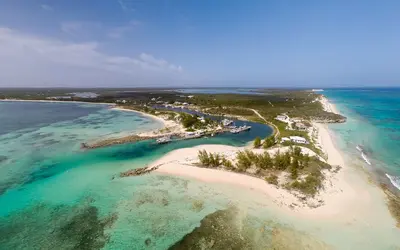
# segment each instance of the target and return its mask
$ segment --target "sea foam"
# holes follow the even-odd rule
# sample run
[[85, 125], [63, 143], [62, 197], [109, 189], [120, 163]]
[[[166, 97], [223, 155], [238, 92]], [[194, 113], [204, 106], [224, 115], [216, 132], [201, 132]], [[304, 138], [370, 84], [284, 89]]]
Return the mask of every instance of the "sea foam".
[[392, 176], [388, 174], [385, 174], [388, 178], [392, 184], [393, 185], [399, 190], [400, 190], [400, 177], [398, 176]]

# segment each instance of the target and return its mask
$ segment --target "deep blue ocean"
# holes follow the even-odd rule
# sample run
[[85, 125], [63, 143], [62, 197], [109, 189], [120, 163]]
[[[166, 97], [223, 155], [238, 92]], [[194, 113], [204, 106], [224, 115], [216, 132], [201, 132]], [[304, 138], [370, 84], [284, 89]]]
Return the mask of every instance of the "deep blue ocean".
[[338, 109], [340, 113], [346, 116], [349, 120], [344, 124], [336, 124], [329, 126], [338, 136], [342, 148], [348, 153], [360, 157], [359, 153], [356, 149], [356, 145], [361, 145], [365, 150], [366, 155], [371, 163], [371, 167], [364, 163], [363, 166], [377, 173], [381, 176], [388, 174], [392, 184], [400, 189], [400, 120], [400, 88], [367, 88], [365, 89], [328, 89], [322, 92]]

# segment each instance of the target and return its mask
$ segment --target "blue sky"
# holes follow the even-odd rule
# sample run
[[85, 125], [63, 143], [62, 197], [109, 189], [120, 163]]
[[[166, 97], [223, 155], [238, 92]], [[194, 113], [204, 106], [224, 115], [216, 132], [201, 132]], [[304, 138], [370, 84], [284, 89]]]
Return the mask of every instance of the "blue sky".
[[34, 0], [26, 1], [0, 0], [0, 87], [25, 86], [44, 87], [48, 86], [81, 87], [224, 86], [257, 87], [302, 86], [400, 86], [400, 1], [340, 1], [281, 1], [255, 0], [251, 1], [213, 0], [181, 0], [177, 1], [131, 0], [86, 1], [74, 0]]

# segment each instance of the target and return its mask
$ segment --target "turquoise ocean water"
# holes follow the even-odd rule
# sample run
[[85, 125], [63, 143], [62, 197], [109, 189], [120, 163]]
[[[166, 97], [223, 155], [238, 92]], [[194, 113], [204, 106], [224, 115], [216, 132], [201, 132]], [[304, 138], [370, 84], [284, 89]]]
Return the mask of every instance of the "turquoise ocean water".
[[[330, 127], [338, 136], [341, 148], [356, 159], [360, 160], [359, 164], [371, 171], [377, 173], [380, 180], [386, 182], [390, 180], [393, 186], [400, 190], [400, 160], [399, 156], [400, 150], [400, 88], [375, 88], [373, 89], [335, 89], [325, 90], [322, 94], [326, 95], [330, 101], [334, 103], [342, 114], [348, 117], [348, 121], [344, 124], [331, 125]], [[361, 145], [365, 152], [365, 156], [371, 164], [367, 164], [355, 146]]]
[[118, 178], [119, 173], [126, 170], [145, 166], [175, 149], [203, 144], [222, 144], [241, 146], [258, 136], [266, 136], [272, 132], [270, 128], [262, 125], [255, 125], [250, 133], [235, 135], [222, 135], [210, 138], [182, 141], [165, 145], [156, 145], [151, 141], [122, 145], [87, 151], [80, 151], [80, 143], [101, 138], [159, 128], [161, 124], [137, 113], [111, 110], [107, 106], [86, 104], [54, 103], [0, 102], [0, 249], [166, 249], [197, 227], [205, 216], [234, 205], [242, 211], [235, 221], [238, 228], [251, 228], [251, 237], [258, 245], [258, 249], [268, 249], [269, 244], [293, 246], [282, 249], [354, 249], [390, 249], [398, 243], [393, 242], [396, 232], [389, 231], [380, 236], [374, 227], [365, 228], [356, 223], [338, 224], [334, 221], [323, 222], [300, 218], [281, 212], [279, 207], [270, 205], [265, 195], [233, 186], [202, 182], [192, 179], [156, 174], [127, 178]]

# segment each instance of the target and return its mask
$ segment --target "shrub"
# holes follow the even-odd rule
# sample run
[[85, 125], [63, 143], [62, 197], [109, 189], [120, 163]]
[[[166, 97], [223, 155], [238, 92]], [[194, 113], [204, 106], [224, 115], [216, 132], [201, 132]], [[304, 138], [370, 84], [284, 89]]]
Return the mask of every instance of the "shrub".
[[278, 182], [278, 176], [274, 175], [275, 174], [271, 174], [267, 177], [265, 177], [265, 180], [270, 184], [276, 185], [276, 187], [279, 183]]
[[239, 151], [236, 156], [237, 162], [237, 166], [240, 171], [244, 171], [248, 169], [252, 164], [251, 160], [248, 157], [246, 153], [247, 152]]
[[291, 164], [291, 168], [290, 170], [291, 174], [291, 178], [295, 180], [296, 178], [297, 180], [298, 175], [299, 163], [297, 159], [293, 159], [292, 163]]
[[265, 139], [263, 144], [263, 148], [268, 148], [273, 146], [274, 144], [275, 146], [275, 140], [274, 136], [271, 136]]
[[205, 166], [209, 166], [210, 165], [210, 161], [209, 156], [206, 150], [200, 150], [198, 153], [198, 157], [201, 164]]
[[254, 146], [254, 148], [259, 148], [261, 145], [261, 138], [260, 137], [256, 137], [253, 144]]
[[253, 152], [253, 151], [247, 149], [243, 152], [245, 152], [245, 154], [251, 163], [255, 164], [256, 163], [258, 159], [258, 155]]
[[258, 159], [255, 163], [256, 167], [262, 169], [268, 169], [273, 167], [273, 164], [272, 159], [268, 152], [264, 152], [263, 154], [258, 155]]
[[229, 160], [224, 157], [222, 159], [222, 164], [225, 168], [230, 170], [234, 169], [234, 165], [233, 165], [232, 161]]
[[304, 181], [300, 182], [296, 180], [291, 185], [291, 187], [300, 191], [305, 194], [313, 196], [317, 193], [319, 189], [322, 185], [322, 181], [323, 177], [321, 173], [312, 173], [314, 174], [309, 174]]
[[210, 167], [217, 167], [221, 165], [222, 163], [223, 157], [222, 157], [217, 153], [207, 153], [207, 151], [205, 150], [200, 150], [198, 153], [198, 157], [200, 162], [203, 166]]

